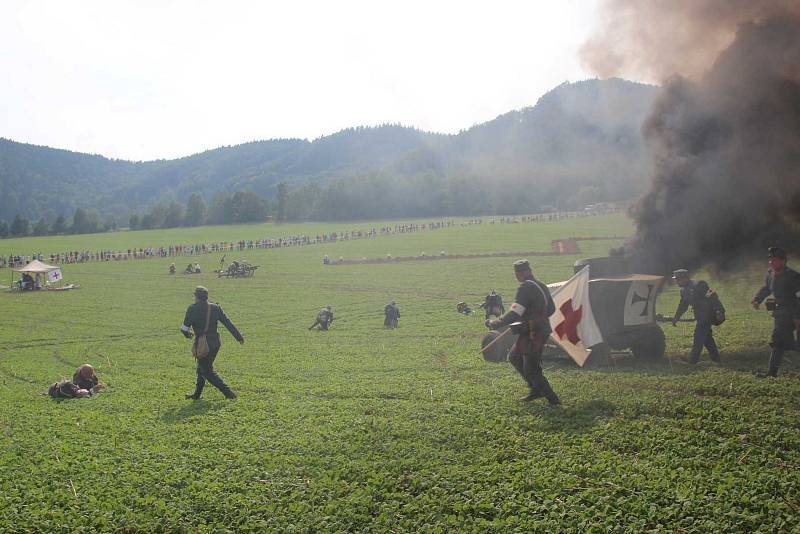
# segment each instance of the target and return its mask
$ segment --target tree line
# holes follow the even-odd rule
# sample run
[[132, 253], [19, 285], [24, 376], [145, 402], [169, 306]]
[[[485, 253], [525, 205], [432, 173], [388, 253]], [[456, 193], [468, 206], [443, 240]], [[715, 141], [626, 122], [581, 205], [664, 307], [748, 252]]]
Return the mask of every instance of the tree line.
[[[138, 230], [261, 222], [271, 219], [277, 221], [332, 221], [366, 219], [408, 218], [438, 216], [505, 215], [548, 211], [552, 209], [581, 209], [586, 204], [616, 200], [617, 196], [604, 185], [570, 184], [568, 177], [533, 188], [523, 179], [486, 182], [470, 176], [452, 177], [429, 171], [401, 178], [389, 172], [374, 171], [357, 177], [333, 179], [322, 184], [308, 183], [292, 187], [286, 182], [277, 183], [271, 198], [249, 190], [215, 193], [208, 202], [197, 192], [191, 193], [186, 202], [159, 202], [142, 212], [132, 212], [128, 217], [129, 230]], [[52, 223], [42, 217], [34, 222], [18, 214], [10, 224], [0, 220], [0, 238], [50, 235], [94, 233], [117, 230], [119, 215], [102, 218], [96, 209], [77, 208], [70, 219], [60, 214]]]
[[[228, 224], [265, 221], [274, 209], [269, 200], [251, 191], [238, 191], [232, 194], [217, 193], [211, 199], [208, 205], [199, 193], [191, 193], [185, 205], [176, 202], [158, 203], [142, 213], [134, 212], [129, 215], [129, 230], [138, 230], [198, 226], [206, 224]], [[0, 220], [0, 238], [53, 235], [97, 233], [117, 230], [117, 223], [112, 216], [102, 219], [97, 209], [77, 208], [70, 220], [60, 214], [54, 221], [48, 222], [43, 216], [34, 222], [18, 214], [11, 223]]]
[[102, 219], [98, 211], [94, 209], [77, 208], [69, 221], [64, 215], [59, 215], [54, 221], [50, 222], [43, 217], [33, 221], [18, 214], [10, 223], [0, 219], [0, 238], [70, 234], [79, 234], [103, 232], [117, 230], [117, 225], [114, 219], [110, 217]]

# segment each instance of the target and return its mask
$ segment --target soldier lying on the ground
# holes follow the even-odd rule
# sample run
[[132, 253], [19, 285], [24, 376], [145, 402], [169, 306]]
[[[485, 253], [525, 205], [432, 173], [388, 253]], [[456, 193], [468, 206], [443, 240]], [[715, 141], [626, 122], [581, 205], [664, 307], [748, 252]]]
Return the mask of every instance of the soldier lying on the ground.
[[83, 364], [77, 368], [73, 376], [72, 380], [63, 379], [55, 383], [50, 386], [48, 392], [51, 397], [55, 399], [64, 399], [88, 397], [107, 387], [106, 384], [100, 383], [93, 367], [89, 364]]
[[469, 315], [473, 312], [472, 311], [468, 304], [462, 301], [457, 304], [457, 311], [465, 315]]
[[79, 398], [91, 396], [91, 390], [80, 388], [71, 381], [64, 379], [51, 385], [48, 390], [48, 394], [55, 399], [64, 399]]

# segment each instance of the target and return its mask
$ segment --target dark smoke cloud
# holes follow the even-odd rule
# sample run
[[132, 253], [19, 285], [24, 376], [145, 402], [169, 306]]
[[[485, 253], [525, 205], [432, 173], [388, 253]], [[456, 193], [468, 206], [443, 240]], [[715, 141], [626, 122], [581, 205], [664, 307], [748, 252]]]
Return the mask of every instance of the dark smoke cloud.
[[739, 1], [735, 0], [627, 1], [615, 0], [607, 3], [609, 26], [583, 48], [584, 59], [600, 74], [665, 76], [663, 93], [643, 128], [654, 155], [654, 173], [652, 187], [631, 211], [638, 230], [631, 247], [636, 255], [647, 259], [648, 266], [663, 273], [675, 267], [692, 268], [707, 265], [723, 271], [734, 268], [752, 257], [764, 257], [767, 246], [777, 244], [800, 253], [800, 1]]

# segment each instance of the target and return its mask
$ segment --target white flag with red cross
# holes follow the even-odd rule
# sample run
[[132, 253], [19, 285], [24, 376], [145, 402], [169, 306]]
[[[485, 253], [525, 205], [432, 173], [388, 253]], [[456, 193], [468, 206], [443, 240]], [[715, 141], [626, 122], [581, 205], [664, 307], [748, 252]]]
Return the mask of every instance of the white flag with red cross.
[[586, 266], [569, 280], [551, 290], [551, 294], [555, 304], [556, 310], [550, 317], [552, 331], [551, 338], [582, 367], [591, 353], [589, 348], [603, 341], [603, 339], [592, 312], [589, 296], [589, 267]]
[[49, 271], [48, 271], [47, 275], [49, 283], [50, 282], [54, 282], [58, 281], [62, 279], [62, 273], [60, 268], [56, 268], [56, 269]]

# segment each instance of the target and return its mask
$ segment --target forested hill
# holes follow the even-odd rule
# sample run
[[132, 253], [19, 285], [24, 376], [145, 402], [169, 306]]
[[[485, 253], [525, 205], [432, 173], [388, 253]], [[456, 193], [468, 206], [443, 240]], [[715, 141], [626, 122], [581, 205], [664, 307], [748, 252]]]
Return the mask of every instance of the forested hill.
[[[530, 211], [546, 204], [562, 206], [585, 202], [631, 198], [641, 190], [645, 156], [640, 128], [658, 88], [615, 79], [563, 84], [542, 97], [535, 106], [505, 114], [455, 135], [434, 134], [396, 125], [352, 128], [314, 140], [278, 139], [220, 148], [178, 159], [134, 163], [0, 139], [0, 219], [10, 220], [17, 214], [34, 219], [70, 215], [76, 207], [92, 208], [125, 221], [131, 211], [141, 211], [157, 203], [184, 202], [193, 191], [208, 199], [218, 191], [249, 190], [274, 199], [277, 184], [285, 181], [294, 192], [295, 217], [345, 218], [371, 215], [352, 211], [361, 203], [377, 201], [368, 194], [381, 194], [395, 215]], [[332, 189], [345, 203], [330, 198]]]

